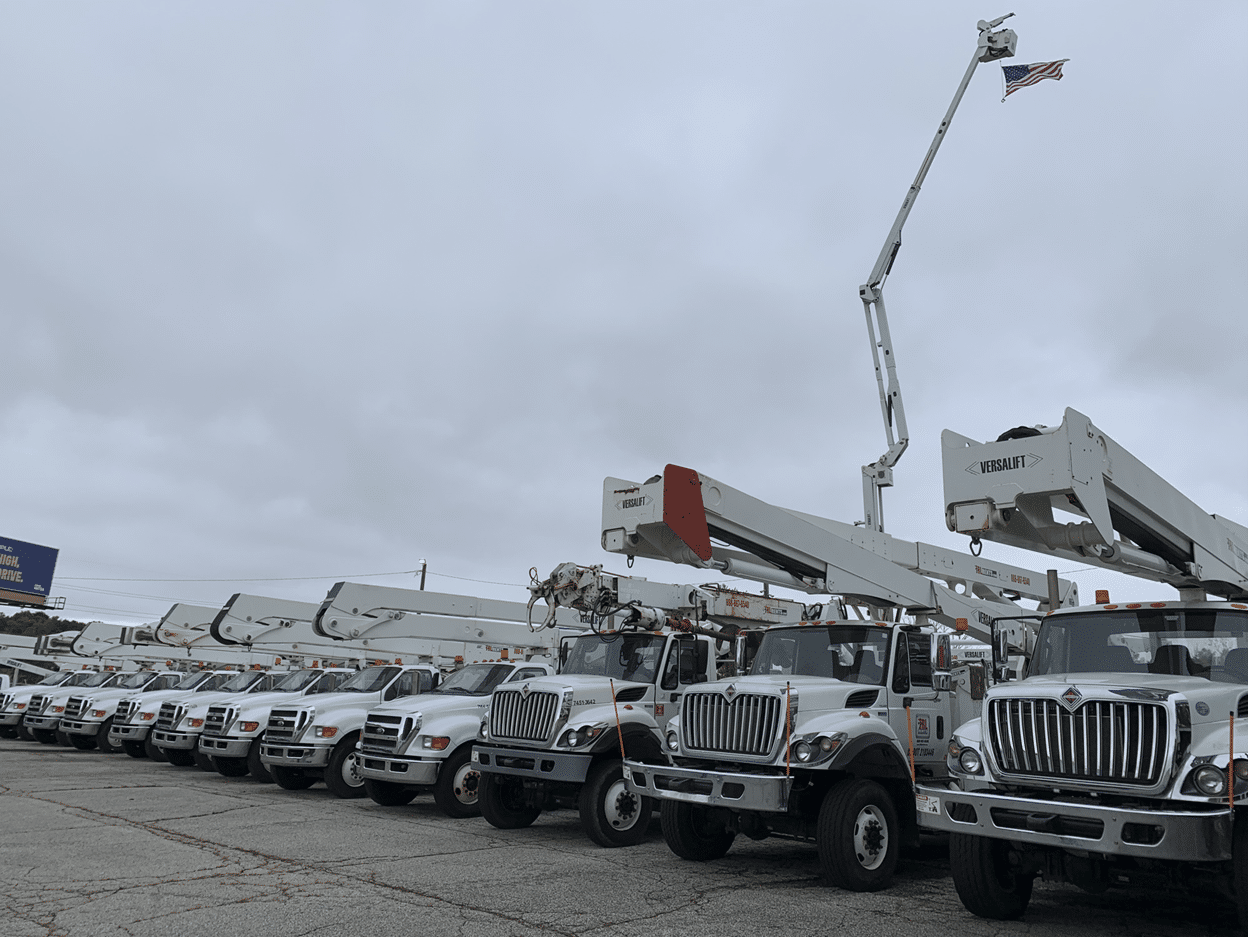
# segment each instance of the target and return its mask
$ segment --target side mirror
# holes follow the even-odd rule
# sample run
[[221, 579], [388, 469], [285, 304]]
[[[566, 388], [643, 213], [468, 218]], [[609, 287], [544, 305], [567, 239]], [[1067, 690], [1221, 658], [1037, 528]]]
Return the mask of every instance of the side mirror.
[[995, 621], [993, 627], [993, 665], [994, 677], [997, 682], [1004, 682], [1008, 680], [1009, 670], [1009, 634], [1007, 630], [1000, 628]]

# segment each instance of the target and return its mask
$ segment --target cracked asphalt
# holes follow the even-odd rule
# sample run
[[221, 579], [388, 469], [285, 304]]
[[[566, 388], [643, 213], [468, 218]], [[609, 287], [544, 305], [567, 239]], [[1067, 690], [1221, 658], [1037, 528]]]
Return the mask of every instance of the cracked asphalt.
[[866, 896], [822, 885], [814, 846], [782, 841], [738, 841], [725, 859], [705, 864], [682, 862], [669, 852], [655, 824], [649, 841], [632, 849], [603, 850], [584, 839], [574, 812], [544, 814], [529, 830], [497, 831], [481, 820], [449, 820], [424, 796], [406, 807], [384, 808], [366, 800], [340, 801], [319, 785], [303, 793], [127, 757], [0, 739], [0, 871], [5, 895], [0, 937], [149, 937], [268, 934], [289, 937], [336, 934], [401, 935], [563, 935], [721, 937], [728, 935], [954, 935], [1071, 935], [1227, 935], [1239, 933], [1232, 907], [1136, 889], [1091, 896], [1070, 887], [1039, 883], [1023, 922], [987, 922], [965, 913], [953, 889], [942, 848], [934, 844], [904, 861], [894, 888]]

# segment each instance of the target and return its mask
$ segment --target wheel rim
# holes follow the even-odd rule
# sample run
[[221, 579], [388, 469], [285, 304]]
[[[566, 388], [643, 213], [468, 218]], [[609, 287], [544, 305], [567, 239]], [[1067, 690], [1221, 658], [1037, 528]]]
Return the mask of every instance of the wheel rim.
[[623, 779], [618, 779], [608, 787], [604, 800], [604, 814], [609, 825], [614, 829], [622, 832], [632, 829], [640, 819], [640, 805], [638, 796], [629, 792]]
[[876, 805], [868, 805], [862, 808], [855, 821], [853, 835], [853, 845], [857, 861], [865, 870], [875, 870], [883, 864], [887, 855], [889, 844], [889, 837], [887, 823], [882, 811]]
[[478, 801], [480, 781], [480, 773], [469, 762], [459, 767], [453, 778], [452, 791], [457, 801], [466, 806], [476, 805]]
[[363, 787], [364, 780], [360, 773], [360, 759], [358, 753], [352, 752], [347, 756], [342, 765], [341, 776], [344, 783], [350, 787], [355, 788]]

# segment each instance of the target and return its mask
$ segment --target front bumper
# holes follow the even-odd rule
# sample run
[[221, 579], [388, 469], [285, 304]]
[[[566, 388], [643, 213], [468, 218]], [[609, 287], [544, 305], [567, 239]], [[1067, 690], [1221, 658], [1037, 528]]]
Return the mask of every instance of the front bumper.
[[200, 733], [169, 732], [165, 730], [153, 729], [152, 734], [153, 744], [162, 749], [187, 750], [193, 751], [197, 748]]
[[359, 771], [362, 777], [410, 786], [429, 786], [435, 783], [442, 760], [429, 760], [397, 757], [361, 752]]
[[703, 769], [653, 765], [629, 760], [625, 762], [625, 781], [629, 790], [638, 795], [662, 799], [683, 801], [705, 806], [774, 813], [787, 812], [794, 777], [781, 775], [725, 772]]
[[1195, 862], [1227, 861], [1232, 858], [1232, 812], [1228, 809], [1198, 810], [1153, 810], [1103, 806], [978, 792], [964, 792], [931, 786], [919, 786], [917, 803], [920, 826], [927, 831], [965, 833], [1033, 845], [1104, 854]]
[[20, 725], [24, 714], [25, 713], [13, 711], [15, 712], [8, 712], [0, 713], [0, 726], [7, 727], [14, 727]]
[[320, 746], [285, 744], [261, 744], [261, 760], [263, 764], [308, 768], [323, 768], [328, 764], [331, 748], [327, 746]]
[[228, 737], [212, 737], [200, 735], [199, 748], [201, 752], [217, 757], [238, 758], [246, 758], [255, 736], [244, 738]]
[[54, 714], [50, 715], [26, 715], [24, 718], [24, 723], [28, 729], [35, 730], [46, 730], [53, 731], [59, 728], [59, 724], [61, 720], [61, 714]]
[[132, 741], [143, 742], [153, 727], [149, 724], [127, 725], [114, 725], [109, 731], [109, 741], [115, 744]]
[[502, 774], [547, 781], [574, 783], [584, 783], [593, 759], [592, 755], [566, 752], [555, 752], [537, 749], [511, 748], [477, 742], [472, 751], [472, 762], [484, 773]]
[[96, 736], [104, 720], [95, 721], [73, 720], [62, 719], [60, 723], [60, 729], [67, 734], [86, 735]]

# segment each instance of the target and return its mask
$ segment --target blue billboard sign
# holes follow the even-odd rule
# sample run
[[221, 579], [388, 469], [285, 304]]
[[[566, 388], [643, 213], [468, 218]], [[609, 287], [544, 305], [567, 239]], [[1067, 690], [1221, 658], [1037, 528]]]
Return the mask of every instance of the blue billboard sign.
[[51, 590], [54, 571], [59, 551], [58, 549], [17, 540], [0, 537], [0, 595], [6, 592], [21, 594], [13, 598], [25, 596], [35, 597], [36, 601], [47, 598]]

